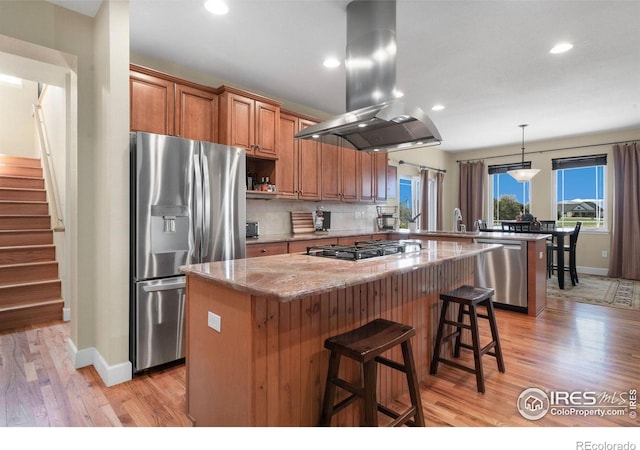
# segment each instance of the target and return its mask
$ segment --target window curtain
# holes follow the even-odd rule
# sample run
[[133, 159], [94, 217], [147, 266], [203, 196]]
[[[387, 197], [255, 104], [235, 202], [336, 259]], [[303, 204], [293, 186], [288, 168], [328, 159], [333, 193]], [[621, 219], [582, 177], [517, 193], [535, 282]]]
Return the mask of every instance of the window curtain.
[[437, 199], [436, 212], [436, 230], [443, 230], [443, 189], [444, 176], [445, 176], [444, 172], [437, 172], [436, 176], [437, 194], [436, 192]]
[[460, 180], [459, 181], [459, 205], [462, 215], [462, 223], [466, 225], [467, 230], [472, 230], [474, 221], [483, 218], [483, 208], [484, 178], [484, 161], [475, 161], [477, 162], [459, 163]]
[[609, 270], [610, 277], [640, 280], [640, 239], [637, 238], [640, 234], [640, 153], [639, 142], [613, 146], [614, 172], [614, 195], [611, 255]]
[[429, 170], [423, 169], [420, 174], [421, 200], [420, 198], [421, 207], [419, 225], [419, 230], [428, 230], [429, 226], [429, 211], [430, 207], [429, 202], [429, 177], [430, 173]]

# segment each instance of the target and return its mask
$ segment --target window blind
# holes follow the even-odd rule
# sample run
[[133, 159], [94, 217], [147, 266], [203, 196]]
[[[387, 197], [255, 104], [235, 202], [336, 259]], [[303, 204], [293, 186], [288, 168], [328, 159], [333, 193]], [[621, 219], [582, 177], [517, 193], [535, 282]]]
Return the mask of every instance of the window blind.
[[601, 154], [597, 155], [583, 156], [576, 157], [558, 158], [552, 159], [552, 170], [571, 169], [576, 168], [607, 165], [607, 154]]

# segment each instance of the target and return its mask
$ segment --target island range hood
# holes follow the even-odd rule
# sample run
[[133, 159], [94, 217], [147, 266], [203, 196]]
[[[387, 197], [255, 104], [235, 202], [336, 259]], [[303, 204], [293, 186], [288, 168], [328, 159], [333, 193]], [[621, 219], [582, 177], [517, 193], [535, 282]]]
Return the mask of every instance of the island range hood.
[[397, 99], [396, 78], [396, 1], [377, 1], [357, 0], [350, 2], [347, 6], [346, 91], [346, 113], [305, 129], [294, 135], [299, 139], [321, 139], [327, 136], [337, 136], [343, 138], [358, 150], [366, 151], [407, 149], [412, 147], [439, 144], [442, 140], [440, 134], [431, 120], [420, 108]]

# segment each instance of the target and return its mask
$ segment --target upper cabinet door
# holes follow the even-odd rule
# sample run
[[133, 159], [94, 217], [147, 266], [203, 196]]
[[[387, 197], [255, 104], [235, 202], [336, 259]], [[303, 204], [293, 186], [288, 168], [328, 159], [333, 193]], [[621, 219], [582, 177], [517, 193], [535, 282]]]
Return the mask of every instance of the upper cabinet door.
[[266, 98], [262, 101], [260, 97], [253, 94], [227, 87], [223, 87], [220, 96], [220, 113], [219, 122], [220, 142], [228, 145], [241, 147], [246, 149], [247, 155], [273, 159], [277, 159], [277, 148], [278, 144], [280, 108], [278, 104], [268, 102]]
[[216, 142], [218, 132], [217, 127], [218, 98], [216, 94], [202, 90], [177, 84], [176, 89], [176, 135], [189, 139], [212, 142]]
[[388, 156], [386, 152], [381, 152], [377, 153], [374, 153], [374, 178], [375, 196], [375, 200], [383, 202], [387, 200], [387, 176]]
[[241, 147], [246, 149], [248, 154], [253, 152], [253, 148], [255, 140], [254, 134], [255, 126], [255, 101], [234, 93], [226, 92], [221, 96], [221, 109], [220, 126], [221, 143], [233, 146]]
[[133, 71], [130, 71], [130, 121], [131, 131], [142, 131], [165, 135], [174, 135], [174, 107], [175, 89], [172, 81]]
[[358, 157], [359, 151], [349, 148], [343, 147], [341, 150], [341, 182], [342, 186], [341, 190], [342, 194], [342, 200], [348, 202], [354, 202], [359, 200], [358, 189], [360, 179], [358, 163]]
[[[298, 185], [299, 189], [298, 198], [306, 200], [321, 200], [321, 178], [322, 174], [321, 170], [322, 166], [321, 145], [319, 141], [306, 139], [302, 139], [298, 141], [299, 149], [299, 160]], [[301, 119], [299, 125], [301, 130], [316, 123], [310, 121]]]
[[322, 187], [322, 200], [342, 200], [341, 181], [341, 156], [342, 148], [337, 143], [321, 142], [322, 169], [321, 173]]
[[254, 150], [256, 155], [274, 158], [278, 156], [277, 148], [278, 144], [280, 107], [263, 102], [255, 101], [255, 120], [256, 128], [254, 133], [255, 139], [255, 145]]
[[359, 167], [358, 171], [359, 175], [359, 191], [358, 196], [360, 201], [365, 202], [373, 202], [375, 193], [374, 182], [374, 155], [370, 152], [358, 152], [358, 161]]
[[298, 188], [298, 143], [294, 137], [298, 130], [298, 117], [289, 114], [281, 113], [279, 119], [279, 131], [278, 160], [276, 164], [276, 179], [279, 195], [293, 198], [297, 198]]

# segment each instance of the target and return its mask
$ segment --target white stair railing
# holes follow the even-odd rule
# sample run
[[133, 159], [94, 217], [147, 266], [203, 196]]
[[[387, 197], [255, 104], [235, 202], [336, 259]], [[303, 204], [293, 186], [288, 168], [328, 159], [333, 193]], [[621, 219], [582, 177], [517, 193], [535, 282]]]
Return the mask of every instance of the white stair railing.
[[[45, 180], [48, 187], [47, 191], [51, 193], [53, 198], [52, 211], [52, 217], [56, 219], [53, 227], [54, 231], [65, 231], [64, 221], [62, 215], [59, 193], [55, 173], [51, 151], [42, 109], [39, 101], [33, 105], [34, 114], [36, 121], [36, 127], [40, 143], [41, 158], [43, 161]], [[46, 84], [44, 88], [46, 91]]]

